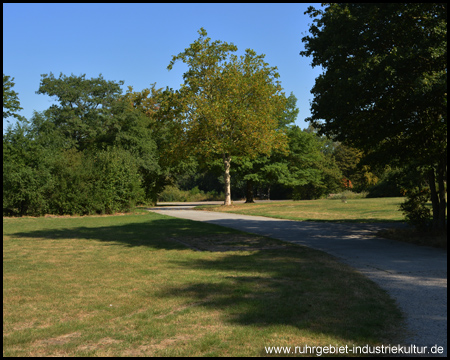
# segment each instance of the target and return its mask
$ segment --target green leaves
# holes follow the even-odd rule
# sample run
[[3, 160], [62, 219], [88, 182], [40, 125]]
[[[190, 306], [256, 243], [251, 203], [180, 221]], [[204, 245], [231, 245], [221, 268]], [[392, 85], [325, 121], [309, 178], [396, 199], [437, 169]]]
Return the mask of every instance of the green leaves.
[[59, 104], [51, 106], [48, 110], [49, 115], [53, 118], [56, 125], [64, 132], [66, 136], [73, 139], [76, 143], [78, 148], [82, 150], [92, 145], [96, 138], [105, 134], [113, 125], [111, 122], [110, 110], [113, 104], [119, 97], [122, 92], [120, 87], [125, 82], [121, 81], [117, 83], [104, 80], [101, 74], [96, 78], [86, 79], [84, 75], [76, 76], [74, 75], [68, 76], [61, 74], [58, 79], [51, 73], [48, 75], [43, 73], [39, 90], [35, 93], [56, 97]]
[[279, 115], [285, 107], [286, 99], [281, 91], [280, 83], [276, 80], [279, 76], [275, 67], [270, 67], [263, 60], [265, 55], [257, 55], [255, 51], [247, 49], [241, 57], [231, 54], [238, 49], [235, 45], [219, 41], [210, 42], [206, 32], [203, 28], [199, 30], [200, 37], [183, 52], [173, 57], [168, 67], [169, 71], [177, 60], [181, 60], [189, 66], [189, 70], [183, 75], [184, 84], [178, 93], [178, 105], [181, 117], [178, 121], [182, 127], [183, 136], [178, 145], [189, 152], [197, 154], [206, 159], [224, 156], [227, 165], [233, 156], [244, 156], [255, 157], [260, 154], [269, 154], [275, 148], [286, 148], [286, 139], [282, 131], [277, 131]]
[[[278, 75], [275, 68], [270, 68], [263, 61], [263, 55], [257, 56], [253, 50], [247, 49], [245, 55], [239, 58], [229, 53], [237, 50], [235, 46], [217, 41], [211, 44], [209, 38], [203, 39], [206, 34], [203, 30], [201, 37], [182, 53], [174, 57], [169, 66], [170, 70], [176, 60], [181, 60], [189, 65], [189, 71], [184, 74], [185, 84], [180, 91], [180, 105], [184, 111], [184, 125], [191, 143], [202, 143], [201, 147], [192, 147], [193, 151], [209, 156], [219, 155], [224, 153], [237, 154], [248, 152], [250, 156], [260, 153], [269, 153], [274, 138], [276, 125], [275, 113], [280, 111], [285, 102], [281, 96], [279, 83], [273, 81]], [[261, 137], [267, 135], [269, 146], [262, 146]], [[275, 136], [278, 141], [280, 136]]]
[[22, 110], [22, 107], [20, 107], [20, 103], [18, 97], [18, 93], [11, 89], [16, 85], [13, 81], [15, 79], [3, 74], [3, 120], [7, 119], [8, 117], [12, 116], [18, 119], [22, 118], [16, 112]]
[[[387, 4], [351, 3], [329, 3], [323, 11], [317, 11], [310, 7], [306, 13], [314, 18], [309, 35], [302, 38], [306, 49], [299, 54], [313, 57], [312, 66], [323, 66], [324, 73], [317, 78], [312, 91], [314, 98], [311, 107], [312, 116], [308, 119], [321, 133], [347, 145], [362, 149], [369, 153], [379, 153], [383, 163], [402, 165], [413, 162], [433, 168], [441, 175], [439, 182], [443, 185], [447, 159], [447, 5], [434, 3], [391, 3]], [[439, 214], [442, 227], [445, 227], [445, 215]], [[445, 206], [445, 200], [442, 195], [441, 203]]]
[[387, 138], [388, 131], [390, 136], [401, 134], [403, 138], [417, 131], [409, 125], [417, 121], [417, 115], [421, 116], [431, 108], [438, 109], [438, 114], [446, 113], [443, 101], [446, 91], [440, 84], [446, 79], [446, 35], [440, 30], [445, 22], [445, 6], [438, 4], [389, 4], [381, 6], [376, 4], [331, 4], [322, 12], [318, 13], [312, 10], [307, 11], [313, 17], [321, 16], [314, 21], [319, 25], [310, 29], [312, 36], [305, 36], [302, 40], [305, 44], [305, 49], [300, 55], [313, 57], [313, 66], [324, 66], [324, 74], [318, 78], [312, 91], [315, 97], [312, 106], [312, 115], [310, 119], [322, 132], [359, 147], [370, 148]]

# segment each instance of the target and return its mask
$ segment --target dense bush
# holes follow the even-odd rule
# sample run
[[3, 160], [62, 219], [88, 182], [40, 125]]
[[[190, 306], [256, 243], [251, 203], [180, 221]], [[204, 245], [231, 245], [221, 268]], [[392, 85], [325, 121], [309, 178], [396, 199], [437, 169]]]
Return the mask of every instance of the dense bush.
[[404, 214], [408, 223], [414, 226], [419, 230], [425, 232], [430, 230], [431, 226], [431, 210], [427, 206], [427, 204], [430, 200], [430, 190], [426, 188], [424, 189], [420, 189], [416, 188], [407, 192], [407, 198], [404, 203], [400, 204], [400, 209]]
[[343, 191], [343, 192], [335, 194], [330, 194], [327, 199], [334, 200], [339, 200], [344, 201], [352, 199], [361, 199], [367, 197], [368, 192], [363, 191], [359, 193], [348, 190]]
[[325, 197], [327, 194], [327, 188], [324, 186], [322, 186], [310, 183], [310, 184], [299, 186], [294, 187], [292, 194], [292, 199], [295, 200], [310, 200], [319, 199]]
[[403, 177], [404, 177], [403, 173], [401, 169], [387, 169], [379, 181], [368, 189], [368, 198], [387, 197], [398, 197], [403, 196], [404, 192], [404, 187], [403, 183], [404, 181]]
[[143, 200], [144, 192], [141, 186], [141, 179], [138, 170], [138, 165], [135, 159], [129, 152], [119, 149], [107, 149], [109, 150], [99, 152], [92, 157], [94, 173], [96, 175], [93, 181], [93, 196], [96, 201], [96, 212], [105, 213], [111, 213], [131, 210], [137, 203]]
[[210, 201], [223, 201], [225, 197], [223, 193], [219, 193], [214, 190], [206, 193], [200, 190], [196, 187], [188, 191], [186, 190], [181, 190], [177, 187], [172, 185], [173, 186], [167, 186], [164, 190], [158, 197], [158, 201], [163, 202], [183, 202]]
[[140, 177], [135, 159], [125, 150], [113, 148], [92, 154], [71, 149], [43, 156], [45, 151], [24, 158], [19, 167], [12, 156], [4, 158], [3, 187], [3, 215], [31, 215], [36, 216], [48, 213], [57, 214], [83, 215], [87, 214], [104, 213], [110, 214], [116, 212], [128, 211], [139, 201], [143, 199], [143, 190], [140, 184]]
[[42, 215], [49, 211], [49, 203], [47, 194], [51, 192], [53, 180], [48, 168], [27, 166], [26, 165], [18, 166], [11, 162], [3, 163], [3, 215]]

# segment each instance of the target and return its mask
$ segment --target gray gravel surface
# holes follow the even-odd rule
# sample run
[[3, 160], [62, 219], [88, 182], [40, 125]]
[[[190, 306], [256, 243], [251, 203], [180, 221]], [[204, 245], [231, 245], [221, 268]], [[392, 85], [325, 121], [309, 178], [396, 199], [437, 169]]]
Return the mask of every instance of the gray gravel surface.
[[150, 211], [175, 217], [211, 223], [299, 244], [327, 252], [360, 271], [382, 287], [395, 299], [406, 316], [407, 334], [406, 345], [427, 346], [427, 356], [433, 356], [429, 351], [433, 345], [443, 346], [444, 352], [440, 356], [447, 356], [447, 251], [423, 246], [419, 246], [375, 237], [374, 233], [379, 229], [406, 225], [394, 223], [361, 224], [294, 221], [255, 216], [192, 210], [196, 204], [178, 203], [168, 203], [161, 207], [150, 208]]

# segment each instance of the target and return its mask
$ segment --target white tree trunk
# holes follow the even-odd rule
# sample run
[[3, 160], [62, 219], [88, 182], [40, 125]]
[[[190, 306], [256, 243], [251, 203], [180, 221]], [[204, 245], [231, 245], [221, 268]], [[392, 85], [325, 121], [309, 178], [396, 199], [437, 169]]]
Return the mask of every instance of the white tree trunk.
[[229, 154], [223, 154], [223, 158], [225, 170], [224, 174], [225, 190], [225, 198], [224, 205], [226, 206], [230, 206], [231, 204], [231, 183], [230, 178], [231, 180], [230, 173], [230, 168], [231, 158]]

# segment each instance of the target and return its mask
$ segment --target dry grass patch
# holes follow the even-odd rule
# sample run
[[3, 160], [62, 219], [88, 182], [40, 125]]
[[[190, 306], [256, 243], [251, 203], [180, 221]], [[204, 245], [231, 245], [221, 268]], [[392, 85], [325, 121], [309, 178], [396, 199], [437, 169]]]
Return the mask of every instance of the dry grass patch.
[[248, 251], [265, 250], [284, 249], [290, 245], [288, 243], [261, 236], [245, 234], [229, 234], [227, 235], [215, 235], [204, 237], [193, 237], [185, 236], [181, 238], [170, 238], [170, 240], [179, 242], [197, 251], [223, 252], [230, 251]]
[[362, 199], [349, 199], [346, 203], [327, 199], [315, 200], [289, 201], [246, 204], [236, 204], [229, 206], [206, 206], [198, 207], [195, 209], [223, 212], [229, 212], [248, 215], [253, 215], [294, 220], [321, 221], [379, 222], [394, 221], [403, 221], [404, 217], [397, 207], [405, 200], [402, 198], [380, 198], [370, 199], [364, 198]]
[[422, 246], [429, 246], [443, 249], [447, 249], [447, 235], [441, 234], [435, 235], [431, 233], [424, 233], [412, 228], [408, 228], [406, 229], [388, 229], [377, 232], [377, 236], [378, 236], [390, 239], [409, 243]]
[[149, 213], [144, 215], [97, 217], [4, 219], [3, 268], [3, 356], [261, 356], [265, 346], [297, 345], [301, 343], [322, 345], [335, 344], [374, 344], [397, 341], [396, 332], [401, 325], [402, 317], [393, 300], [370, 280], [322, 252], [267, 238], [216, 226]]

